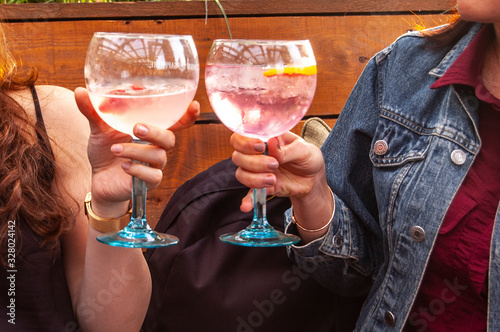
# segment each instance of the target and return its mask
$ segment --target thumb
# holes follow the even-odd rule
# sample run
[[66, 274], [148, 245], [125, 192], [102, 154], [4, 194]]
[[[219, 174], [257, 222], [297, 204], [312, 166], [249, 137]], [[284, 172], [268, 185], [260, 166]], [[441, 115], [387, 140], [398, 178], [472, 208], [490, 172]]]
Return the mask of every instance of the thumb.
[[108, 131], [112, 128], [103, 121], [95, 110], [90, 100], [88, 90], [84, 88], [79, 87], [74, 90], [75, 100], [77, 105], [81, 113], [86, 117], [89, 122], [92, 133], [99, 132], [103, 132]]
[[286, 164], [291, 163], [302, 168], [306, 165], [311, 166], [316, 169], [316, 168], [321, 166], [322, 154], [319, 148], [310, 143], [308, 143], [301, 137], [291, 132], [288, 132], [276, 138], [269, 139], [268, 143], [269, 151], [269, 155], [275, 157], [281, 167]]
[[254, 208], [253, 201], [253, 189], [250, 189], [246, 196], [243, 198], [240, 206], [240, 210], [243, 212], [250, 212]]
[[286, 132], [280, 136], [269, 139], [267, 144], [268, 148], [268, 154], [274, 157], [281, 163], [285, 157], [289, 146], [296, 142], [299, 137], [295, 134], [291, 132]]

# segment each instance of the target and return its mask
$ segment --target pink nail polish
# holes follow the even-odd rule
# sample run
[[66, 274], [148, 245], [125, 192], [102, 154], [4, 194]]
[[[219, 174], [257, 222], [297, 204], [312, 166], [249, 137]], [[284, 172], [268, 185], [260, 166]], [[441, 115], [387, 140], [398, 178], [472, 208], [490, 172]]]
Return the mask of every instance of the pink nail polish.
[[135, 134], [139, 136], [143, 136], [143, 137], [147, 135], [149, 131], [148, 128], [143, 125], [139, 124], [137, 124], [135, 130]]
[[279, 168], [279, 163], [276, 161], [272, 161], [268, 163], [268, 168], [272, 170], [275, 170]]
[[116, 144], [111, 146], [111, 152], [114, 153], [121, 153], [123, 150], [123, 146], [120, 144]]
[[265, 144], [263, 143], [257, 143], [254, 145], [254, 149], [258, 152], [264, 152], [265, 150]]
[[123, 163], [122, 164], [122, 168], [125, 170], [129, 170], [131, 166], [131, 162], [125, 162]]
[[273, 176], [269, 175], [270, 176], [267, 176], [265, 180], [265, 184], [270, 186], [275, 184], [275, 181]]

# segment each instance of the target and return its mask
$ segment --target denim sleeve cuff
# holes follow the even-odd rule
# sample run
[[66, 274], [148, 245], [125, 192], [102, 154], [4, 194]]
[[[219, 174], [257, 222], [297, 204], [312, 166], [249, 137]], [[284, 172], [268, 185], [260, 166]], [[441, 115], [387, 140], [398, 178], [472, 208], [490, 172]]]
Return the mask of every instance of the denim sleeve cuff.
[[[288, 256], [300, 266], [307, 264], [317, 264], [318, 269], [315, 275], [317, 280], [323, 280], [322, 285], [329, 285], [328, 289], [335, 289], [336, 286], [331, 284], [333, 280], [344, 280], [351, 277], [355, 280], [363, 280], [371, 274], [373, 261], [369, 255], [363, 255], [363, 251], [359, 246], [363, 244], [359, 242], [359, 231], [356, 227], [357, 223], [350, 209], [345, 205], [341, 199], [334, 195], [335, 203], [335, 212], [327, 233], [321, 237], [304, 245], [295, 245], [287, 246]], [[291, 220], [292, 209], [285, 211], [285, 233], [298, 235], [298, 231], [296, 226]], [[337, 276], [332, 279], [333, 274]], [[350, 266], [353, 270], [349, 269]]]
[[[292, 250], [298, 255], [304, 257], [315, 257], [319, 258], [324, 255], [328, 256], [348, 259], [356, 261], [358, 258], [353, 257], [351, 235], [350, 225], [342, 216], [343, 202], [334, 195], [336, 210], [327, 233], [321, 237], [304, 245], [293, 245], [288, 248]], [[285, 233], [298, 235], [298, 231], [296, 225], [291, 220], [292, 209], [288, 209], [285, 213]]]
[[[304, 245], [294, 245], [287, 247], [288, 251], [291, 249], [296, 252], [299, 256], [306, 257], [314, 257], [322, 254], [318, 251], [321, 245], [326, 236], [326, 234], [321, 237]], [[285, 234], [291, 234], [298, 235], [298, 231], [297, 226], [293, 223], [291, 219], [292, 213], [292, 207], [285, 212]]]

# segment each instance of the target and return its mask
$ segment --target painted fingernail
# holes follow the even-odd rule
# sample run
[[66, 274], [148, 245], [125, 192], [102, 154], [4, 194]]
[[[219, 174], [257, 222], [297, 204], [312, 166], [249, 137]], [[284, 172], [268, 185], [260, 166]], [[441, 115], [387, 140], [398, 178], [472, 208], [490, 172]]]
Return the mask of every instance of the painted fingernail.
[[265, 144], [263, 143], [257, 143], [254, 145], [254, 149], [258, 152], [264, 152], [265, 150]]
[[111, 146], [111, 151], [112, 153], [116, 153], [117, 154], [122, 152], [123, 150], [123, 146], [120, 144], [116, 144]]
[[274, 176], [270, 175], [266, 177], [265, 180], [265, 184], [268, 185], [274, 185]]
[[274, 160], [275, 161], [270, 161], [268, 164], [268, 168], [272, 170], [275, 170], [279, 168], [279, 164], [278, 162]]
[[123, 163], [122, 164], [122, 168], [125, 170], [129, 170], [131, 166], [131, 162], [125, 162]]
[[135, 126], [135, 134], [139, 136], [145, 136], [147, 135], [149, 131], [147, 127], [143, 125], [139, 124]]

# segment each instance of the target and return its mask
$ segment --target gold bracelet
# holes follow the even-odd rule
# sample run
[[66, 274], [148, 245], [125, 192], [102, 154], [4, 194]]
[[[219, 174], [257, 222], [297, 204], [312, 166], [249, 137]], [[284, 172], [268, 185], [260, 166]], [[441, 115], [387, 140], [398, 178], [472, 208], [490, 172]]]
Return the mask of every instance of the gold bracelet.
[[317, 229], [308, 229], [299, 224], [296, 220], [293, 211], [293, 206], [292, 209], [291, 220], [297, 227], [306, 232], [317, 232], [323, 230], [328, 227], [331, 223], [333, 219], [335, 212], [335, 206], [334, 195], [330, 187], [328, 187], [330, 191], [332, 197], [333, 207], [333, 211], [329, 221], [324, 225], [321, 227]]
[[88, 219], [90, 226], [99, 232], [106, 233], [112, 232], [116, 232], [123, 229], [130, 222], [131, 210], [128, 211], [124, 216], [116, 218], [104, 218], [96, 215], [93, 211], [91, 207], [91, 201], [92, 195], [90, 191], [86, 196], [85, 201], [85, 213]]

